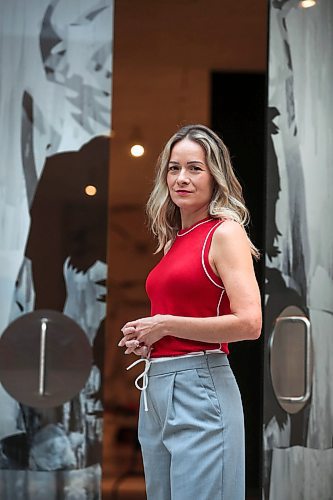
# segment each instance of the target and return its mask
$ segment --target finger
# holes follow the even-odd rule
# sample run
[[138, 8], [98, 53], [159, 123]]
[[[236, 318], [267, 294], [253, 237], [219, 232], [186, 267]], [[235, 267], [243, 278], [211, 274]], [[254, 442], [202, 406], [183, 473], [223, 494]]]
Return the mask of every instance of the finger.
[[128, 340], [130, 341], [126, 341], [125, 344], [127, 348], [136, 348], [140, 346], [140, 342], [137, 340]]
[[134, 335], [129, 335], [125, 336], [119, 341], [118, 346], [123, 347], [126, 345], [127, 347], [127, 343], [130, 342], [136, 342], [136, 346], [137, 346], [141, 343], [136, 339], [136, 336]]
[[118, 344], [120, 346], [124, 346], [126, 342], [135, 339], [137, 339], [137, 334], [135, 333], [131, 334], [128, 334], [126, 335], [122, 338], [121, 339]]
[[123, 327], [121, 330], [124, 336], [125, 335], [131, 334], [135, 333], [136, 330], [135, 327], [131, 326], [132, 327]]
[[151, 318], [149, 317], [147, 318], [140, 318], [133, 321], [127, 322], [123, 327], [121, 330], [122, 332], [124, 329], [131, 328], [137, 328], [141, 321], [145, 322], [147, 320], [151, 320]]
[[126, 354], [130, 354], [135, 353], [135, 348], [127, 348], [124, 353]]
[[130, 353], [135, 352], [135, 349], [139, 347], [139, 343], [136, 341], [130, 341], [126, 343], [126, 347], [125, 354], [132, 354]]
[[145, 356], [146, 351], [144, 347], [145, 346], [138, 346], [132, 345], [134, 346], [128, 346], [126, 350], [125, 349], [125, 354], [131, 354], [133, 353], [137, 355]]
[[134, 350], [134, 353], [141, 356], [146, 357], [148, 356], [149, 348], [147, 346], [143, 345], [144, 346], [140, 346]]
[[[147, 357], [148, 352], [148, 348], [145, 346], [140, 346], [136, 348], [135, 347], [133, 351], [131, 348], [131, 353], [133, 353], [139, 356], [146, 357]], [[130, 353], [129, 351], [128, 353]]]
[[143, 348], [142, 347], [138, 347], [140, 348], [137, 348], [132, 351], [135, 355], [140, 356], [144, 356]]
[[127, 328], [132, 328], [136, 329], [135, 328], [137, 321], [130, 321], [132, 322], [128, 322], [122, 327], [121, 331], [122, 331]]

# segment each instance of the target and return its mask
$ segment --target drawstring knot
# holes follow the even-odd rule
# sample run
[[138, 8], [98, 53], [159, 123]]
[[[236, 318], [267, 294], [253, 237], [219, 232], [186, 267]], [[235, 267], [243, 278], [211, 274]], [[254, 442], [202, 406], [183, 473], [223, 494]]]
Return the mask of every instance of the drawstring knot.
[[[145, 367], [142, 373], [136, 378], [134, 383], [135, 383], [136, 388], [142, 391], [143, 395], [144, 403], [144, 407], [145, 411], [148, 411], [147, 398], [146, 390], [148, 386], [148, 373], [151, 363], [148, 358], [142, 358], [135, 361], [125, 369], [129, 370], [138, 364], [142, 362], [146, 363], [145, 364]], [[142, 384], [140, 387], [139, 382], [141, 378], [142, 380]]]

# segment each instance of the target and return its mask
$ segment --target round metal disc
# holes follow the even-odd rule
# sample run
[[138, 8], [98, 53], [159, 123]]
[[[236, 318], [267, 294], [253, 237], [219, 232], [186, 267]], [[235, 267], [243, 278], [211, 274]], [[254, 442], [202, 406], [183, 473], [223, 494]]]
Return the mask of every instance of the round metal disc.
[[37, 310], [18, 318], [7, 327], [0, 339], [0, 381], [9, 394], [21, 403], [34, 407], [53, 407], [58, 406], [71, 399], [82, 389], [86, 382], [92, 366], [92, 350], [86, 335], [79, 325], [73, 320], [58, 311], [48, 310]]

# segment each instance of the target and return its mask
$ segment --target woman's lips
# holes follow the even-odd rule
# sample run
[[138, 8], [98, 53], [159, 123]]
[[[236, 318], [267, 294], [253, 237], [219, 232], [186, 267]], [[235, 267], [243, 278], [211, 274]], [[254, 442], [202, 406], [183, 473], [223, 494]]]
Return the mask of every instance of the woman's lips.
[[182, 194], [186, 195], [187, 194], [191, 194], [191, 193], [190, 191], [182, 190], [177, 190], [176, 193], [178, 194]]

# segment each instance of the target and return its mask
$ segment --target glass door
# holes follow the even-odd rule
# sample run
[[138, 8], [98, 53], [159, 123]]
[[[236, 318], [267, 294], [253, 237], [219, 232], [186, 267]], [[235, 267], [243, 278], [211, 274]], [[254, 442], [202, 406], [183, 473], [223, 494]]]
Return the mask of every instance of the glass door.
[[322, 0], [310, 8], [304, 9], [297, 0], [271, 0], [270, 5], [267, 136], [266, 229], [264, 406], [263, 429], [264, 458], [263, 463], [263, 498], [271, 500], [314, 499], [328, 500], [333, 498], [333, 386], [331, 382], [333, 374], [332, 354], [333, 350], [333, 228], [331, 217], [333, 210], [333, 171], [332, 167], [333, 153], [333, 106], [331, 96], [333, 77], [333, 8], [331, 0]]

